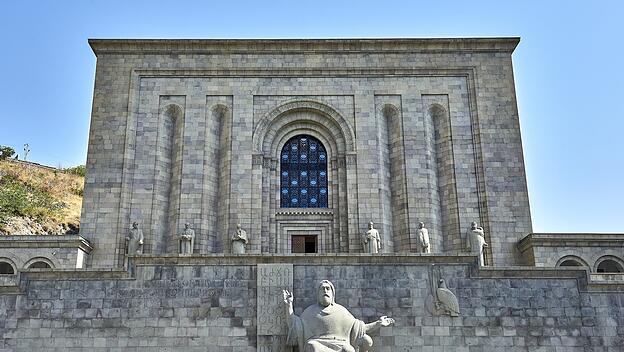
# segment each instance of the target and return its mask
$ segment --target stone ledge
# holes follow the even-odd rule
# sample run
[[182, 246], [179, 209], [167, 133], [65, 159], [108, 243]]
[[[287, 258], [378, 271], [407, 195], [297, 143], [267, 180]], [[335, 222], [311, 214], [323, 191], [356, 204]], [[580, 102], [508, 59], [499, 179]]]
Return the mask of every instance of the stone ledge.
[[20, 282], [20, 273], [16, 274], [6, 275], [4, 274], [0, 275], [0, 294], [14, 294], [20, 292], [19, 286]]
[[26, 269], [20, 271], [21, 276], [26, 278], [29, 280], [49, 280], [53, 279], [62, 280], [90, 280], [113, 279], [133, 279], [127, 270], [121, 269], [45, 269], [39, 268], [37, 269]]
[[60, 235], [56, 236], [48, 235], [12, 235], [8, 236], [0, 236], [0, 248], [78, 248], [89, 254], [93, 249], [93, 248], [88, 240], [78, 235]]
[[163, 54], [182, 53], [215, 54], [224, 53], [228, 54], [243, 53], [289, 54], [350, 53], [420, 53], [424, 52], [439, 53], [478, 52], [503, 52], [511, 54], [515, 49], [520, 41], [520, 37], [493, 37], [489, 38], [403, 38], [363, 39], [89, 39], [89, 44], [96, 55], [105, 54]]
[[375, 264], [382, 265], [437, 264], [474, 264], [477, 256], [467, 255], [446, 255], [399, 253], [371, 255], [372, 254], [324, 253], [322, 254], [243, 254], [239, 255], [227, 254], [198, 254], [182, 256], [174, 255], [139, 255], [129, 256], [132, 265], [249, 265], [281, 263], [315, 265], [344, 265], [348, 264], [361, 265]]
[[[591, 274], [588, 268], [578, 267], [558, 267], [554, 268], [546, 267], [516, 266], [511, 267], [481, 267], [474, 270], [471, 276], [476, 279], [481, 278], [512, 279], [577, 279], [579, 290], [585, 292], [624, 292], [624, 276], [619, 278], [619, 280], [603, 280], [596, 276], [602, 274]], [[613, 275], [624, 275], [622, 274], [610, 274]]]
[[523, 252], [533, 247], [619, 247], [624, 248], [624, 234], [612, 233], [531, 233], [520, 240], [517, 245], [518, 249]]
[[321, 209], [316, 210], [313, 208], [295, 208], [291, 209], [282, 209], [276, 212], [276, 216], [287, 216], [285, 217], [291, 216], [312, 215], [329, 216], [333, 216], [333, 210]]

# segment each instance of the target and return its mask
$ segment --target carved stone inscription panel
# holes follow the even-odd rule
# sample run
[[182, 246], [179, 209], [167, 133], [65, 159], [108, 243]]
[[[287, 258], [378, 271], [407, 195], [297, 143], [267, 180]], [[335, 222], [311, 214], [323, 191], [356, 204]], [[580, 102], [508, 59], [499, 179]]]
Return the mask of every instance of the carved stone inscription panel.
[[292, 290], [293, 284], [293, 264], [258, 264], [257, 269], [257, 338], [259, 351], [282, 351], [287, 334], [287, 324], [282, 295], [282, 289]]

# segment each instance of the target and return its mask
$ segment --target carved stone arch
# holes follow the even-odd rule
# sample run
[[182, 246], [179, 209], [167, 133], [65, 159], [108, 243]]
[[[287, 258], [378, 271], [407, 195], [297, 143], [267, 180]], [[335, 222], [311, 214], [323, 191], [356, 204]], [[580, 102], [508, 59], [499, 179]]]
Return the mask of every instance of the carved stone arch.
[[253, 138], [253, 144], [254, 152], [263, 152], [266, 145], [266, 138], [270, 139], [270, 132], [275, 126], [284, 125], [284, 122], [279, 120], [292, 115], [293, 112], [302, 111], [308, 111], [312, 112], [316, 115], [324, 118], [320, 123], [332, 126], [338, 130], [344, 139], [345, 143], [345, 152], [351, 152], [355, 151], [355, 132], [351, 126], [337, 110], [326, 103], [308, 99], [303, 100], [295, 99], [281, 104], [270, 111], [262, 117], [254, 129]]
[[176, 119], [180, 118], [184, 115], [184, 111], [182, 107], [179, 105], [175, 103], [170, 103], [164, 106], [163, 107], [161, 113], [162, 115]]
[[385, 251], [392, 252], [408, 252], [417, 250], [417, 245], [410, 234], [409, 213], [406, 166], [404, 130], [401, 101], [398, 96], [380, 96], [376, 98], [376, 114], [378, 126], [379, 154], [379, 194], [380, 200], [379, 213], [380, 219], [376, 222], [384, 234], [383, 238]]
[[[2, 256], [4, 257], [0, 257], [0, 263], [9, 265], [12, 268], [13, 274], [17, 274], [18, 268], [15, 262], [6, 256]], [[3, 273], [1, 272], [0, 272], [1, 275]]]
[[439, 117], [444, 116], [441, 114], [445, 114], [448, 113], [445, 107], [437, 103], [434, 103], [430, 105], [428, 109], [428, 113], [433, 117]]
[[[154, 173], [154, 189], [151, 214], [148, 224], [150, 226], [144, 247], [145, 253], [161, 253], [174, 252], [178, 243], [173, 234], [178, 231], [181, 185], [183, 163], [185, 112], [184, 107], [177, 102], [161, 97], [162, 106], [160, 109], [156, 145], [160, 152], [156, 154]], [[156, 165], [163, 165], [162, 167]]]
[[624, 273], [624, 260], [614, 255], [605, 255], [597, 259], [593, 267], [593, 272], [599, 272], [600, 267], [606, 263], [608, 263], [612, 266], [616, 268], [617, 268], [617, 270], [612, 272], [619, 273]]
[[395, 106], [396, 105], [389, 103], [385, 103], [382, 108], [382, 112], [383, 116], [387, 118], [391, 117], [398, 116], [400, 112], [399, 108]]
[[24, 268], [28, 269], [32, 265], [38, 262], [43, 262], [49, 265], [51, 269], [55, 268], [60, 267], [60, 263], [54, 258], [46, 256], [40, 256], [29, 259], [24, 265]]
[[205, 189], [202, 198], [202, 216], [199, 240], [196, 245], [200, 252], [223, 252], [229, 249], [229, 214], [230, 190], [228, 186], [231, 166], [231, 132], [232, 114], [231, 101], [218, 100], [207, 103], [204, 134], [207, 140], [215, 141], [212, 143], [205, 143], [203, 160], [204, 175], [203, 184], [211, 184], [215, 186]]
[[304, 134], [310, 135], [318, 139], [324, 146], [329, 156], [335, 159], [340, 155], [344, 156], [344, 154], [339, 154], [339, 148], [335, 140], [328, 129], [322, 125], [303, 123], [298, 122], [286, 126], [276, 133], [275, 137], [271, 145], [268, 149], [270, 155], [277, 158], [279, 161], [279, 154], [286, 142], [291, 138], [297, 135]]
[[[348, 187], [347, 176], [354, 177], [356, 172], [356, 162], [346, 163], [346, 156], [355, 154], [355, 135], [352, 128], [337, 110], [327, 104], [309, 99], [296, 99], [281, 104], [263, 116], [255, 127], [252, 141], [254, 154], [252, 188], [262, 193], [262, 197], [258, 197], [252, 207], [254, 211], [253, 218], [260, 221], [252, 221], [255, 227], [251, 231], [261, 234], [258, 246], [261, 252], [290, 252], [290, 233], [313, 234], [317, 236], [319, 253], [348, 251], [350, 237], [354, 237], [353, 243], [357, 241], [357, 225], [348, 223], [357, 217], [348, 218], [348, 209], [357, 209], [357, 194], [354, 187], [350, 194]], [[326, 150], [328, 158], [328, 208], [317, 208], [313, 211], [302, 208], [281, 208], [280, 199], [280, 178], [279, 173], [281, 149], [290, 138], [303, 134], [312, 136], [321, 142]]]
[[[460, 228], [460, 224], [458, 204], [457, 178], [454, 167], [455, 163], [454, 146], [450, 113], [447, 107], [435, 102], [428, 105], [427, 111], [430, 127], [428, 138], [430, 142], [431, 157], [428, 164], [435, 176], [431, 180], [436, 184], [432, 189], [433, 212], [432, 216], [434, 229], [433, 233], [439, 233], [442, 240], [441, 246], [444, 251], [461, 250], [465, 241], [464, 234], [466, 230]], [[480, 223], [482, 219], [471, 219], [476, 221]], [[486, 236], [490, 235], [486, 231]]]
[[557, 262], [555, 266], [557, 267], [566, 266], [573, 266], [571, 265], [566, 265], [566, 262], [573, 262], [579, 264], [576, 266], [587, 268], [589, 269], [590, 267], [585, 260], [575, 255], [568, 255], [561, 257]]
[[207, 110], [214, 114], [220, 114], [223, 116], [226, 114], [231, 112], [231, 109], [225, 104], [220, 102], [210, 105]]

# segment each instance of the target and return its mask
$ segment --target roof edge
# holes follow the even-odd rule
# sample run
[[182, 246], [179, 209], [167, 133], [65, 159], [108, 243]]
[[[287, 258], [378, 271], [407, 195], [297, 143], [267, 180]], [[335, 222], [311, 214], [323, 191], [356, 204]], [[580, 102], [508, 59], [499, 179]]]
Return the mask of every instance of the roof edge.
[[520, 37], [485, 37], [481, 38], [388, 38], [334, 39], [89, 39], [88, 42], [96, 56], [100, 54], [115, 54], [124, 53], [135, 54], [178, 53], [309, 53], [326, 53], [397, 52], [401, 53], [420, 52], [499, 52], [512, 53], [520, 42]]

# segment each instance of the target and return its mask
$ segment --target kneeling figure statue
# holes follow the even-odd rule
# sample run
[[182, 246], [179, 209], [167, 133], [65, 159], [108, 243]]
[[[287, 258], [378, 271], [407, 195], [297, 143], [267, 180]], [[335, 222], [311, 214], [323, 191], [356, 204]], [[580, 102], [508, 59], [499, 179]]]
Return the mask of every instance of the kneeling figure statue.
[[383, 316], [374, 322], [367, 324], [357, 319], [344, 307], [335, 302], [335, 288], [329, 280], [322, 280], [317, 291], [318, 303], [307, 307], [300, 316], [295, 316], [293, 308], [293, 294], [287, 290], [283, 291], [284, 302], [287, 306], [289, 332], [287, 341], [289, 346], [297, 346], [300, 352], [368, 352], [373, 343], [372, 339], [367, 333], [377, 330], [382, 326], [387, 326], [394, 323], [394, 319]]

